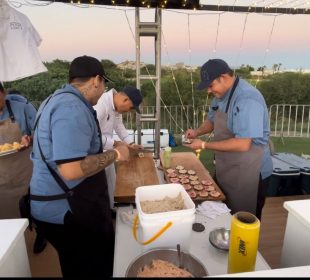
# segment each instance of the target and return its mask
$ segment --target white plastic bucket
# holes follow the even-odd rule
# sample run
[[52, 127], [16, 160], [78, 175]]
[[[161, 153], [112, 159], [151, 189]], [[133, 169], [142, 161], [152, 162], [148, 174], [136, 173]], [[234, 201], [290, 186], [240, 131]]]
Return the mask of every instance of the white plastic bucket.
[[[181, 245], [182, 250], [189, 251], [192, 229], [192, 225], [195, 219], [195, 205], [188, 194], [180, 184], [161, 184], [163, 185], [144, 186], [136, 188], [135, 200], [139, 218], [140, 225], [138, 239], [141, 244], [148, 243], [143, 245], [144, 251], [154, 248], [176, 248], [177, 243]], [[159, 200], [163, 199], [167, 196], [173, 198], [177, 197], [181, 193], [186, 209], [182, 210], [148, 214], [142, 211], [140, 202], [147, 200]], [[144, 242], [148, 240], [152, 240], [152, 242]]]

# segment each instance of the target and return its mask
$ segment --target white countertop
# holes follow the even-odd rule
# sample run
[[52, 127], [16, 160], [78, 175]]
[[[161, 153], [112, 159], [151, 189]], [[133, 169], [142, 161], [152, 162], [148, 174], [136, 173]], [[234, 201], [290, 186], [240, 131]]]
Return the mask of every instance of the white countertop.
[[301, 223], [310, 228], [310, 199], [306, 199], [308, 200], [302, 200], [288, 201], [284, 203], [284, 208], [288, 210], [289, 214], [294, 215]]
[[0, 221], [0, 277], [31, 277], [31, 275], [28, 257], [24, 234], [24, 232], [28, 225], [28, 219], [4, 219]]
[[28, 220], [26, 219], [0, 219], [0, 266], [5, 259], [5, 258], [10, 252], [10, 251], [14, 246], [14, 245], [18, 240], [21, 235], [23, 235], [28, 225]]
[[[190, 248], [190, 253], [201, 261], [207, 270], [210, 276], [218, 275], [227, 273], [228, 252], [222, 251], [214, 248], [209, 241], [209, 232], [217, 227], [225, 227], [230, 228], [231, 219], [231, 215], [228, 213], [217, 217], [215, 220], [210, 219], [200, 214], [196, 214], [196, 222], [200, 222], [205, 226], [205, 230], [201, 233], [193, 232]], [[124, 277], [129, 264], [138, 256], [143, 253], [142, 246], [135, 241], [133, 236], [131, 227], [120, 220], [120, 213], [123, 211], [128, 211], [131, 207], [120, 207], [117, 209], [116, 230], [114, 265], [113, 277]], [[267, 270], [271, 269], [258, 251], [256, 262], [256, 270]]]

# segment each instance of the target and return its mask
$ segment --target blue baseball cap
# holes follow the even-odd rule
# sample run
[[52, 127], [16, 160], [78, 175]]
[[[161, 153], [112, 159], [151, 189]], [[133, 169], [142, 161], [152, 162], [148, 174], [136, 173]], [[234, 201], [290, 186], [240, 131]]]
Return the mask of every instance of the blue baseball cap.
[[232, 71], [231, 69], [225, 61], [221, 59], [209, 59], [201, 68], [201, 72], [200, 70], [201, 76], [201, 82], [197, 85], [197, 90], [202, 90], [208, 87], [214, 80], [222, 75]]
[[140, 90], [136, 88], [131, 86], [128, 86], [123, 88], [123, 92], [127, 95], [132, 102], [135, 109], [140, 115], [141, 113], [139, 106], [141, 103], [143, 98], [142, 97]]

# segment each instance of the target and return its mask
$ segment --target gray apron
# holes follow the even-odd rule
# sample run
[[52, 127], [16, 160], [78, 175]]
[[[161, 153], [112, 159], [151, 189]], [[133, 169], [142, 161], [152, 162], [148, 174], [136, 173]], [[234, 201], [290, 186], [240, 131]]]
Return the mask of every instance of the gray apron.
[[[226, 204], [231, 209], [233, 214], [239, 211], [246, 211], [256, 215], [256, 211], [258, 186], [263, 154], [263, 146], [259, 146], [252, 144], [250, 150], [246, 152], [215, 152], [216, 168], [216, 180], [220, 187], [226, 195]], [[230, 104], [231, 99], [239, 80], [237, 76], [229, 97], [225, 112], [218, 111], [215, 113], [214, 124], [214, 141], [220, 141], [235, 137], [227, 127], [227, 114]]]
[[[23, 195], [27, 193], [28, 188], [32, 173], [32, 162], [30, 159], [31, 148], [23, 151], [11, 154], [0, 156], [0, 219], [20, 218], [19, 209], [19, 200]], [[15, 120], [14, 116], [11, 115], [9, 119], [0, 122], [0, 144], [18, 142], [20, 142], [22, 135], [19, 125]]]

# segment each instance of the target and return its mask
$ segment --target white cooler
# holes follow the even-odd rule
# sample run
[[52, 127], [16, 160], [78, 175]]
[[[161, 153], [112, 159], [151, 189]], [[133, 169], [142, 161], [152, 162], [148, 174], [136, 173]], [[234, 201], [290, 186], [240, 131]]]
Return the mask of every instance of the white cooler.
[[[155, 129], [142, 129], [141, 132], [141, 145], [144, 147], [149, 148], [154, 147], [155, 139]], [[160, 132], [160, 147], [165, 147], [169, 146], [169, 136], [168, 129], [161, 129]], [[135, 134], [135, 139], [138, 139], [138, 132], [136, 129]]]

